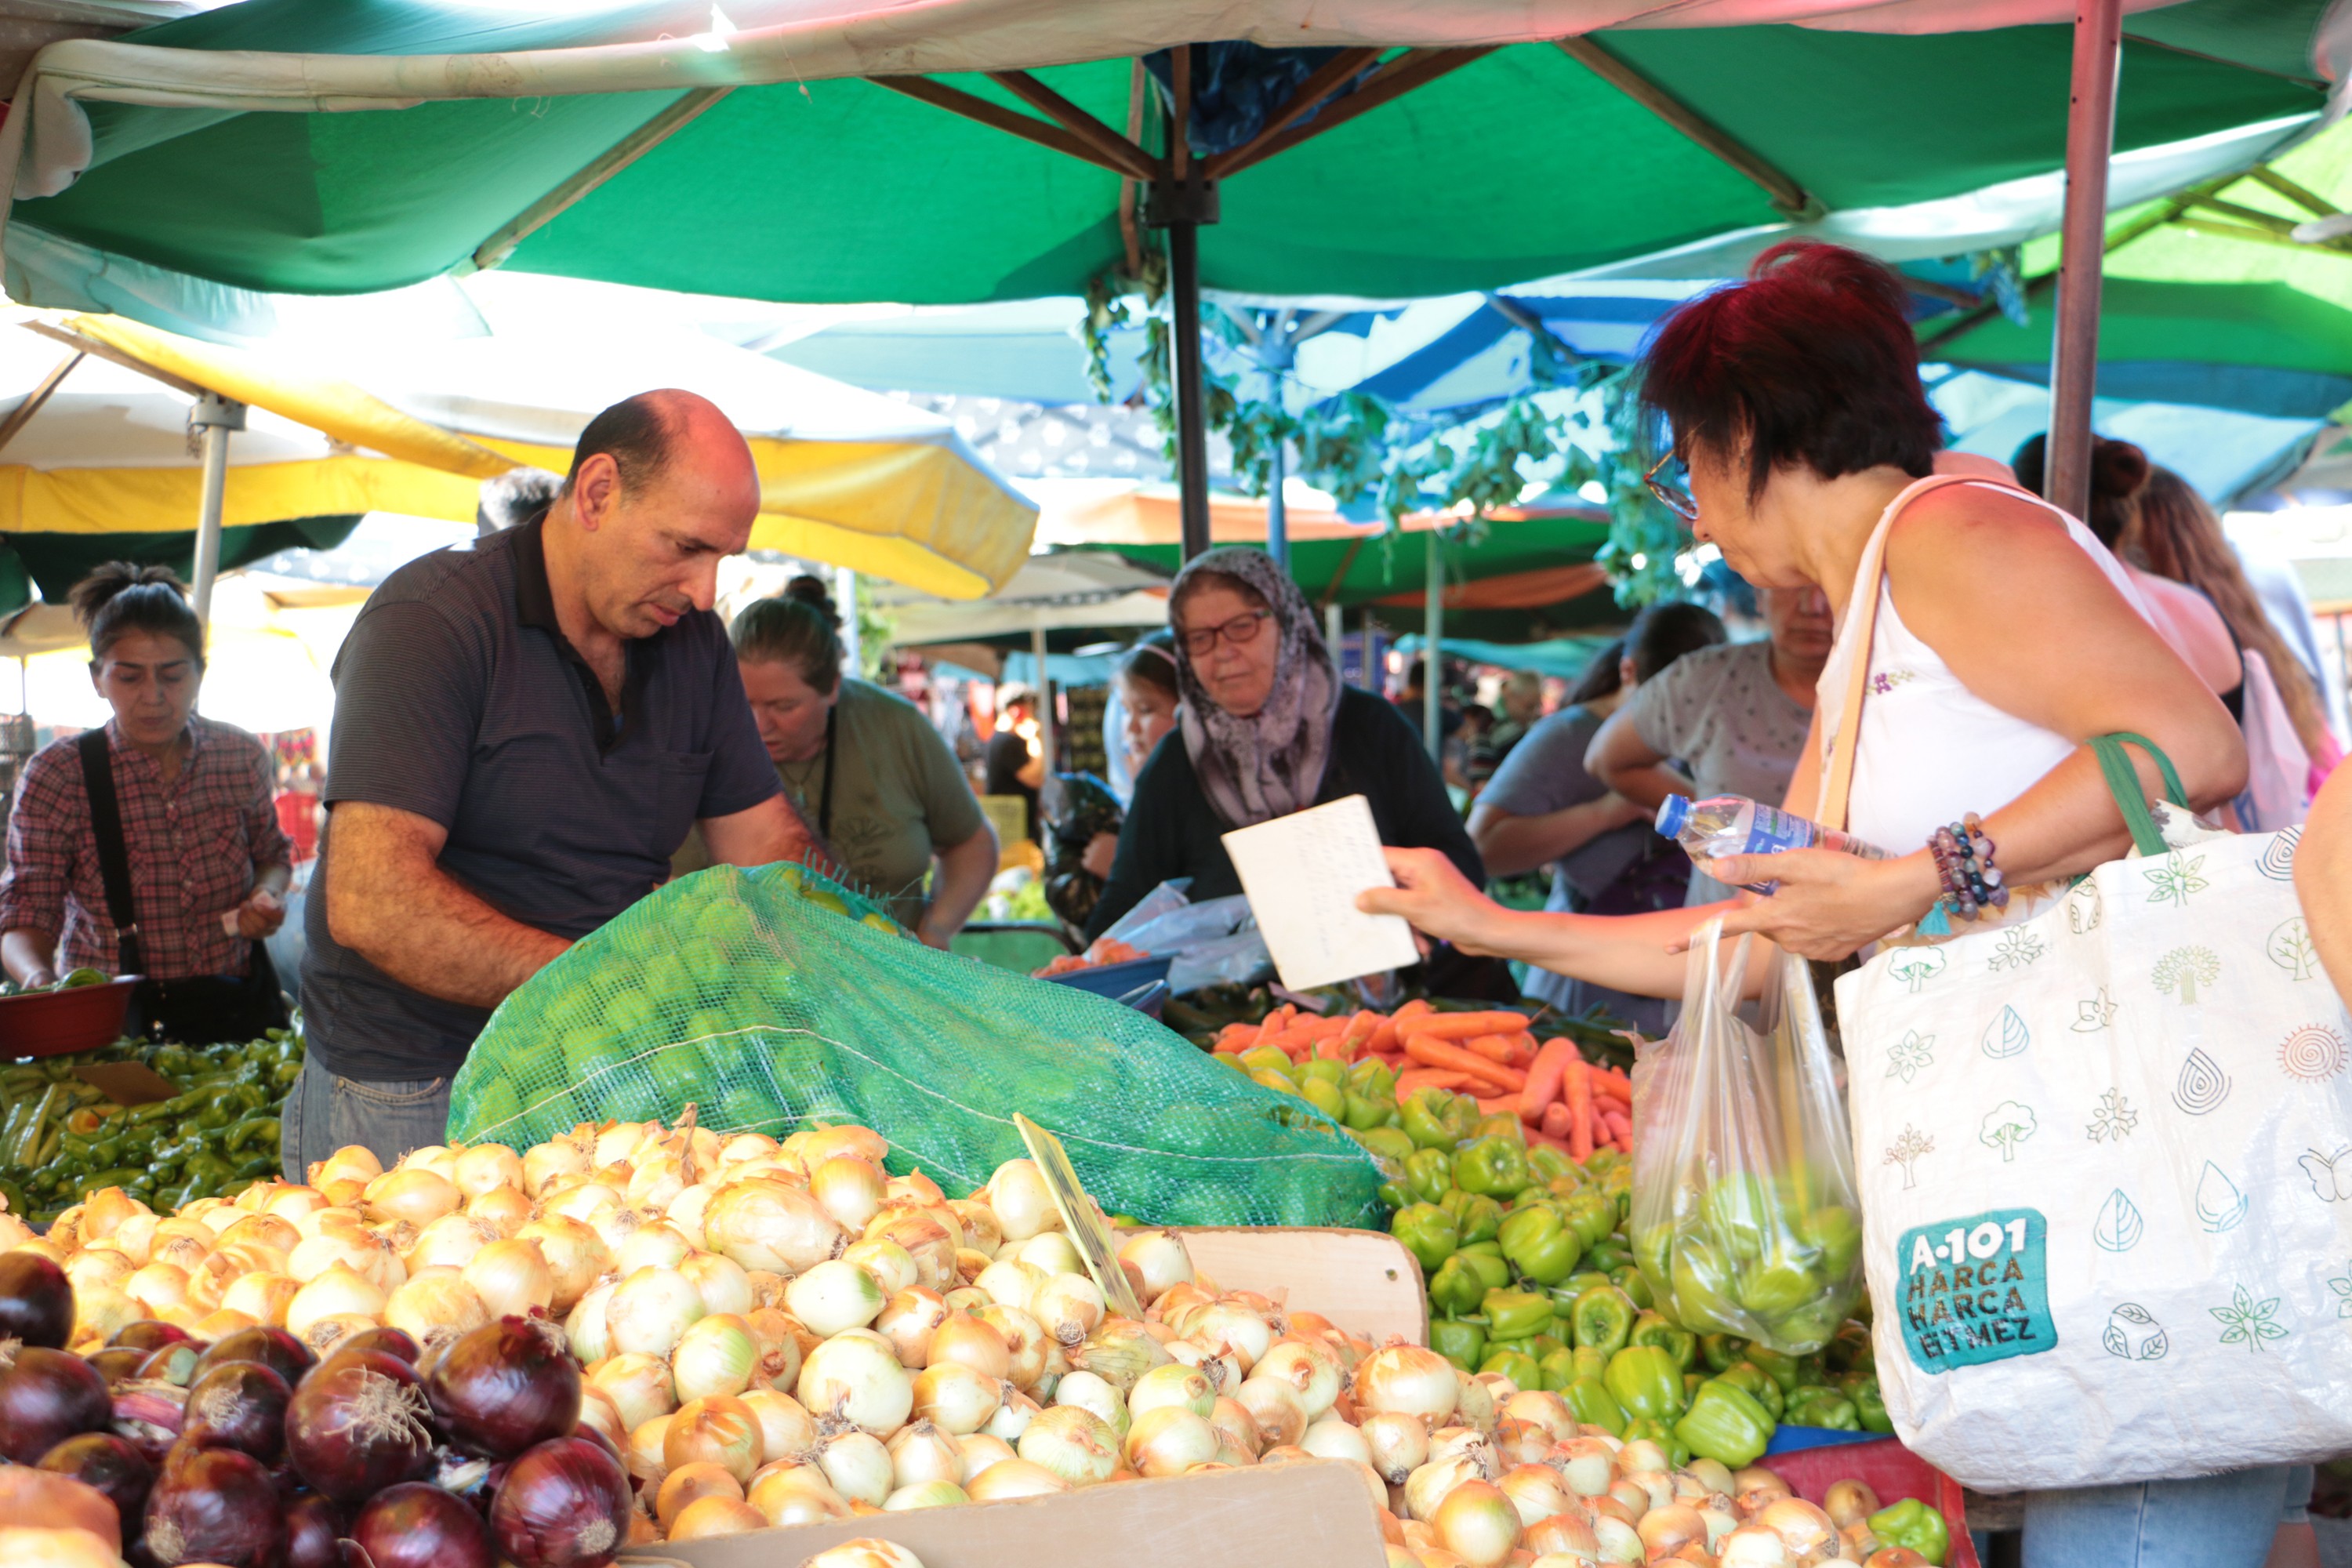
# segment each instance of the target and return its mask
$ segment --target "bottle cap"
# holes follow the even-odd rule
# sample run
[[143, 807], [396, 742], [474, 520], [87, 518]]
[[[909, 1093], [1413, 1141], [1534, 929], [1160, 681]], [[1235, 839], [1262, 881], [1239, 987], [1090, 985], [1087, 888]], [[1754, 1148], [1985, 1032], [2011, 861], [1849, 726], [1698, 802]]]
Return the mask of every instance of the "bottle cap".
[[1655, 821], [1656, 831], [1664, 837], [1676, 837], [1687, 821], [1693, 804], [1689, 798], [1676, 794], [1670, 794], [1660, 807]]

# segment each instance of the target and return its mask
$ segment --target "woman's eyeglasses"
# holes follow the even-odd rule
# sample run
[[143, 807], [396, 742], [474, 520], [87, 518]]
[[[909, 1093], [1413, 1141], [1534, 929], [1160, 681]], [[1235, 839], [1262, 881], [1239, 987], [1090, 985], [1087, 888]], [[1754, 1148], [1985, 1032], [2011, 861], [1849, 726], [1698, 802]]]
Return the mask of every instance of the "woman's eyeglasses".
[[1700, 509], [1687, 488], [1687, 472], [1676, 452], [1670, 450], [1645, 472], [1643, 481], [1656, 500], [1685, 522], [1696, 522]]
[[1250, 611], [1213, 626], [1184, 631], [1181, 635], [1183, 645], [1190, 655], [1196, 658], [1204, 657], [1213, 649], [1221, 639], [1237, 647], [1253, 642], [1258, 636], [1263, 623], [1271, 618], [1271, 610], [1259, 609]]

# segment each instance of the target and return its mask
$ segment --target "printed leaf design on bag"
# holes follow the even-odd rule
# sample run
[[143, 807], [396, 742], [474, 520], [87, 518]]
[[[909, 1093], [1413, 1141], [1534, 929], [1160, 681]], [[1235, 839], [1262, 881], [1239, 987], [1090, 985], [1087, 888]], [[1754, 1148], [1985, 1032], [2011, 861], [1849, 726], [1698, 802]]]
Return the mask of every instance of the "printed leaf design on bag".
[[2294, 858], [2303, 829], [2300, 824], [2282, 829], [2274, 835], [2257, 862], [2257, 868], [2263, 875], [2274, 880], [2284, 882], [2292, 881]]
[[2208, 1160], [2200, 1180], [2196, 1198], [2197, 1213], [2209, 1233], [2222, 1234], [2234, 1228], [2245, 1218], [2251, 1202], [2218, 1166]]
[[2011, 1005], [2004, 1005], [1994, 1019], [1988, 1025], [1980, 1042], [1980, 1048], [1989, 1058], [2001, 1059], [2016, 1056], [2024, 1051], [2030, 1044], [2030, 1034], [2023, 1021]]
[[2192, 893], [2205, 890], [2210, 884], [2200, 875], [2204, 856], [2186, 857], [2181, 851], [2175, 850], [2167, 854], [2163, 866], [2144, 870], [2142, 874], [2153, 888], [2147, 900], [2152, 903], [2177, 902], [2184, 906]]
[[2347, 1271], [2347, 1276], [2340, 1278], [2332, 1278], [2326, 1280], [2326, 1284], [2336, 1299], [2338, 1319], [2352, 1318], [2352, 1271]]
[[2205, 1115], [2218, 1108], [2227, 1099], [2231, 1088], [2231, 1079], [2222, 1073], [2213, 1059], [2200, 1047], [2192, 1049], [2181, 1068], [2171, 1099], [2179, 1109], [2190, 1115]]
[[2279, 1297], [2255, 1301], [2242, 1285], [2234, 1286], [2231, 1307], [2208, 1309], [2225, 1326], [2219, 1342], [2224, 1345], [2244, 1343], [2251, 1352], [2261, 1352], [2265, 1342], [2287, 1337], [2289, 1331], [2273, 1321], [2280, 1304]]
[[2137, 1125], [2137, 1113], [2132, 1110], [2117, 1089], [2112, 1088], [2102, 1096], [2085, 1134], [2095, 1143], [2111, 1140], [2119, 1141], [2129, 1134]]
[[1923, 1155], [1933, 1151], [1935, 1145], [1933, 1138], [1906, 1124], [1902, 1132], [1884, 1153], [1883, 1163], [1901, 1165], [1905, 1174], [1904, 1190], [1912, 1190], [1916, 1183], [1916, 1163]]
[[2108, 1028], [2121, 1005], [2110, 999], [2105, 987], [2101, 987], [2093, 998], [2078, 1002], [2078, 1018], [2069, 1026], [2075, 1032], [2088, 1033]]
[[1939, 947], [1919, 947], [1900, 950], [1889, 964], [1889, 973], [1905, 982], [1910, 994], [1917, 994], [1927, 983], [1943, 973], [1948, 963], [1947, 956]]
[[1888, 1050], [1888, 1078], [1898, 1078], [1907, 1086], [1920, 1071], [1933, 1063], [1932, 1047], [1935, 1037], [1912, 1030]]
[[2312, 1183], [2315, 1195], [2325, 1202], [2335, 1203], [2352, 1196], [2352, 1144], [2339, 1146], [2331, 1155], [2312, 1150], [2298, 1157], [2298, 1163]]
[[2158, 960], [2151, 973], [2151, 982], [2160, 992], [2178, 993], [2184, 1005], [2198, 1003], [2198, 987], [2200, 984], [2210, 987], [2218, 979], [2221, 970], [2220, 957], [2208, 947], [2190, 945], [2170, 950]]
[[2021, 927], [2013, 927], [1999, 942], [1988, 961], [1988, 970], [1996, 973], [2013, 968], [2021, 970], [2030, 965], [2049, 950], [2037, 934]]
[[2076, 935], [2086, 934], [2098, 927], [2103, 917], [2103, 895], [2095, 879], [2085, 879], [2068, 895], [2067, 909], [2070, 930]]
[[2265, 953], [2273, 963], [2289, 971], [2292, 981], [2301, 982], [2312, 979], [2316, 973], [2316, 953], [2305, 920], [2299, 915], [2284, 922], [2273, 930], [2266, 940]]
[[2341, 1072], [2346, 1065], [2346, 1041], [2332, 1028], [2317, 1024], [2301, 1026], [2291, 1032], [2278, 1048], [2281, 1069], [2291, 1079], [2312, 1083], [2323, 1082]]
[[2036, 1117], [2031, 1108], [2013, 1100], [2002, 1102], [1987, 1114], [1980, 1127], [1979, 1141], [1988, 1146], [2000, 1149], [2004, 1163], [2012, 1161], [2016, 1144], [2032, 1137], [2037, 1130]]
[[2144, 1235], [2145, 1220], [2140, 1212], [2121, 1189], [2114, 1190], [2096, 1215], [2094, 1224], [2094, 1238], [2097, 1246], [2109, 1252], [2122, 1253], [2135, 1247]]
[[2168, 1349], [2168, 1339], [2163, 1328], [2143, 1307], [2126, 1301], [2114, 1309], [2102, 1335], [2102, 1345], [2112, 1355], [2129, 1360], [2150, 1361], [2163, 1358]]

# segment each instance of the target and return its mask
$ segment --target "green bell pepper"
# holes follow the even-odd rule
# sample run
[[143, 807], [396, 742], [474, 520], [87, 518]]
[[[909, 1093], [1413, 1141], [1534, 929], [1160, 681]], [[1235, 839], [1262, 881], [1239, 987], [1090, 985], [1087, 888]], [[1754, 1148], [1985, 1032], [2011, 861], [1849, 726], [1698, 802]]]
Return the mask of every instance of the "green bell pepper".
[[1526, 1145], [1524, 1122], [1513, 1112], [1480, 1116], [1474, 1126], [1474, 1136], [1477, 1138], [1500, 1137], [1518, 1145], [1524, 1154]]
[[1836, 1389], [1816, 1385], [1800, 1387], [1787, 1395], [1783, 1419], [1791, 1426], [1849, 1431], [1861, 1431], [1857, 1408], [1852, 1400]]
[[1465, 1245], [1496, 1240], [1507, 1217], [1502, 1205], [1491, 1196], [1465, 1193], [1458, 1205], [1454, 1209], [1459, 1232]]
[[1489, 1240], [1465, 1244], [1454, 1255], [1475, 1273], [1481, 1283], [1481, 1292], [1511, 1284], [1512, 1273], [1496, 1243]]
[[1522, 1277], [1548, 1287], [1563, 1282], [1574, 1270], [1582, 1252], [1578, 1237], [1554, 1209], [1540, 1205], [1517, 1208], [1504, 1219], [1497, 1236], [1506, 1258]]
[[1880, 1384], [1874, 1372], [1865, 1372], [1858, 1368], [1841, 1375], [1836, 1384], [1854, 1405], [1861, 1429], [1875, 1433], [1892, 1434], [1894, 1425], [1886, 1410]]
[[1476, 1312], [1487, 1290], [1474, 1268], [1466, 1262], [1463, 1254], [1457, 1252], [1444, 1260], [1427, 1282], [1427, 1296], [1432, 1308], [1445, 1317], [1463, 1317]]
[[1557, 1331], [1560, 1326], [1555, 1319], [1549, 1329], [1536, 1335], [1526, 1346], [1527, 1353], [1539, 1361], [1555, 1352], [1565, 1352], [1572, 1356], [1573, 1352], [1559, 1339]]
[[1733, 1335], [1717, 1332], [1710, 1332], [1699, 1336], [1699, 1346], [1702, 1356], [1710, 1372], [1720, 1373], [1744, 1358], [1745, 1342]]
[[1454, 1186], [1451, 1160], [1441, 1151], [1422, 1147], [1405, 1161], [1403, 1185], [1417, 1203], [1438, 1204]]
[[1918, 1553], [1936, 1568], [1942, 1568], [1949, 1550], [1949, 1530], [1940, 1512], [1916, 1498], [1903, 1500], [1870, 1516], [1866, 1523], [1883, 1544], [1905, 1547]]
[[1550, 1300], [1540, 1292], [1507, 1289], [1487, 1290], [1483, 1300], [1483, 1312], [1487, 1321], [1490, 1340], [1519, 1340], [1548, 1331], [1555, 1322]]
[[1559, 1349], [1544, 1355], [1538, 1360], [1543, 1391], [1562, 1394], [1576, 1379], [1572, 1352]]
[[1344, 1087], [1349, 1092], [1367, 1099], [1382, 1101], [1391, 1106], [1395, 1104], [1395, 1074], [1386, 1064], [1376, 1058], [1367, 1057], [1349, 1068], [1345, 1076]]
[[[1589, 1254], [1607, 1242], [1617, 1223], [1614, 1206], [1611, 1201], [1592, 1192], [1584, 1190], [1562, 1201], [1562, 1216]], [[1586, 1266], [1605, 1274], [1608, 1268], [1596, 1261]]]
[[1645, 1418], [1630, 1420], [1622, 1436], [1623, 1442], [1648, 1441], [1655, 1444], [1665, 1453], [1672, 1468], [1679, 1468], [1688, 1464], [1692, 1457], [1692, 1450], [1665, 1422]]
[[1649, 1310], [1656, 1308], [1659, 1304], [1654, 1298], [1647, 1280], [1637, 1267], [1628, 1264], [1612, 1271], [1611, 1278], [1639, 1309]]
[[1820, 1268], [1831, 1284], [1843, 1283], [1849, 1277], [1860, 1252], [1862, 1235], [1856, 1212], [1843, 1205], [1831, 1205], [1815, 1209], [1800, 1219], [1796, 1227], [1799, 1238], [1820, 1252]]
[[1694, 1454], [1710, 1458], [1738, 1469], [1753, 1464], [1762, 1456], [1772, 1436], [1775, 1420], [1746, 1390], [1719, 1377], [1702, 1383], [1686, 1414], [1675, 1423], [1675, 1431]]
[[1686, 1370], [1682, 1374], [1685, 1408], [1690, 1401], [1696, 1397], [1699, 1386], [1707, 1380], [1706, 1374], [1694, 1370]]
[[1832, 1372], [1842, 1373], [1859, 1368], [1874, 1368], [1874, 1357], [1870, 1329], [1863, 1323], [1850, 1320], [1841, 1326], [1823, 1352], [1824, 1363]]
[[1471, 1321], [1441, 1319], [1433, 1321], [1430, 1326], [1430, 1347], [1465, 1372], [1475, 1371], [1485, 1354], [1486, 1336], [1482, 1325]]
[[1745, 1324], [1747, 1317], [1735, 1298], [1736, 1279], [1718, 1251], [1696, 1235], [1685, 1235], [1673, 1249], [1670, 1279], [1676, 1319], [1686, 1326], [1702, 1331]]
[[1589, 1267], [1609, 1273], [1614, 1280], [1618, 1271], [1632, 1263], [1631, 1251], [1613, 1232], [1588, 1248], [1586, 1261]]
[[1416, 1090], [1406, 1099], [1401, 1109], [1400, 1128], [1418, 1149], [1451, 1151], [1459, 1138], [1456, 1128], [1458, 1118], [1452, 1117], [1448, 1098], [1443, 1090], [1426, 1088]]
[[1606, 1388], [1631, 1417], [1671, 1421], [1682, 1411], [1683, 1400], [1681, 1372], [1666, 1352], [1654, 1346], [1629, 1346], [1612, 1354], [1603, 1378]]
[[1678, 1371], [1688, 1372], [1697, 1363], [1697, 1337], [1689, 1331], [1673, 1325], [1658, 1312], [1646, 1310], [1638, 1314], [1629, 1340], [1629, 1344], [1653, 1346], [1665, 1350], [1674, 1360]]
[[1591, 1346], [1579, 1346], [1570, 1350], [1573, 1375], [1580, 1377], [1590, 1377], [1598, 1383], [1604, 1378], [1608, 1358], [1612, 1352]]
[[1736, 1296], [1742, 1307], [1768, 1321], [1793, 1312], [1822, 1297], [1827, 1289], [1827, 1279], [1819, 1268], [1818, 1253], [1792, 1254], [1775, 1250], [1738, 1269]]
[[1542, 1384], [1539, 1363], [1532, 1357], [1517, 1350], [1490, 1347], [1488, 1353], [1476, 1369], [1479, 1373], [1499, 1373], [1522, 1390], [1539, 1390]]
[[1637, 1311], [1633, 1304], [1613, 1284], [1587, 1290], [1577, 1298], [1570, 1318], [1573, 1343], [1580, 1348], [1593, 1348], [1612, 1356], [1628, 1344]]
[[1589, 1289], [1612, 1286], [1613, 1282], [1607, 1274], [1587, 1268], [1580, 1268], [1558, 1288], [1568, 1293], [1571, 1305], [1574, 1298]]
[[1549, 1144], [1540, 1144], [1528, 1152], [1528, 1161], [1533, 1179], [1548, 1186], [1557, 1181], [1576, 1179], [1577, 1168], [1573, 1160], [1564, 1152]]
[[1746, 1359], [1773, 1378], [1785, 1394], [1797, 1387], [1803, 1379], [1798, 1358], [1774, 1350], [1759, 1342], [1749, 1344]]
[[1742, 1361], [1717, 1374], [1719, 1379], [1743, 1389], [1765, 1407], [1777, 1422], [1785, 1412], [1786, 1395], [1778, 1383], [1750, 1362]]
[[1626, 1414], [1601, 1380], [1589, 1377], [1576, 1377], [1560, 1394], [1580, 1424], [1597, 1426], [1615, 1436], [1622, 1436], [1626, 1424]]
[[1392, 1102], [1386, 1103], [1343, 1089], [1341, 1121], [1348, 1129], [1360, 1131], [1383, 1128], [1393, 1109]]
[[1452, 1164], [1454, 1184], [1467, 1193], [1488, 1195], [1513, 1195], [1528, 1184], [1528, 1171], [1523, 1144], [1506, 1137], [1488, 1134], [1454, 1154]]
[[1414, 1151], [1414, 1147], [1401, 1131], [1391, 1125], [1382, 1125], [1359, 1131], [1358, 1142], [1380, 1158], [1396, 1165], [1400, 1170]]
[[1301, 1083], [1300, 1097], [1335, 1121], [1343, 1121], [1346, 1114], [1346, 1099], [1344, 1091], [1333, 1084], [1318, 1079], [1309, 1079]]
[[1459, 1237], [1453, 1218], [1433, 1203], [1415, 1203], [1398, 1210], [1391, 1224], [1391, 1233], [1413, 1254], [1426, 1272], [1433, 1272], [1457, 1249]]

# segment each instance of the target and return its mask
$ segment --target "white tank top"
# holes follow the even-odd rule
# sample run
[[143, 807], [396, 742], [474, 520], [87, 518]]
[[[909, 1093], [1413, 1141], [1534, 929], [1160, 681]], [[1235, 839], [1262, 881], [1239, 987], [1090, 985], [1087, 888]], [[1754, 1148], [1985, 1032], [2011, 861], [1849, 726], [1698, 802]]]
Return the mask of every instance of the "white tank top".
[[[1937, 826], [1958, 822], [1969, 811], [1987, 816], [2014, 800], [2076, 750], [2079, 742], [2002, 710], [1969, 690], [1929, 646], [1905, 626], [1883, 571], [1876, 584], [1857, 578], [1842, 630], [1816, 687], [1825, 745], [1832, 748], [1856, 650], [1852, 606], [1874, 589], [1879, 595], [1849, 802], [1847, 830], [1896, 857], [1917, 850]], [[2070, 537], [2096, 562], [2128, 604], [2155, 624], [2142, 597], [2119, 563], [2084, 524], [2045, 502], [2008, 486], [1964, 480], [1976, 487], [2033, 500], [2063, 521]], [[1882, 556], [1878, 543], [1916, 486], [1898, 496], [1879, 521], [1864, 555], [1863, 572]], [[2022, 918], [2036, 899], [2012, 899], [2006, 919]]]

